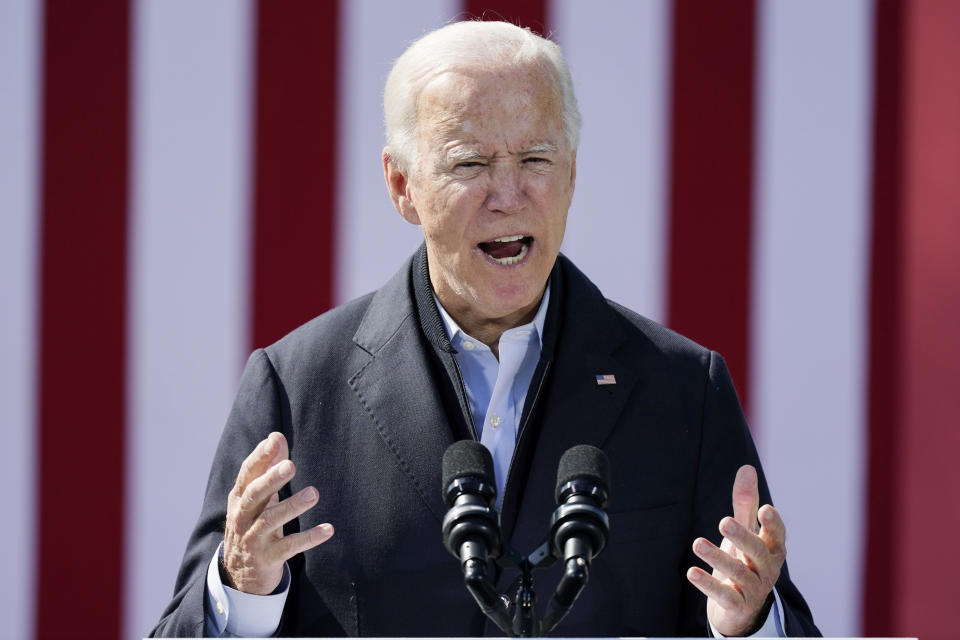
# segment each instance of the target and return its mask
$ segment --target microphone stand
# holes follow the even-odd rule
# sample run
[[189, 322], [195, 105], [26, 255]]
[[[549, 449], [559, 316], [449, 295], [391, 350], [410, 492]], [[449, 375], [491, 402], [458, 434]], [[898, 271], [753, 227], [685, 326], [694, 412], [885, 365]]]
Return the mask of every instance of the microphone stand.
[[517, 637], [538, 637], [543, 635], [541, 622], [537, 614], [536, 605], [536, 598], [532, 582], [532, 573], [534, 566], [526, 557], [520, 565], [521, 575], [521, 581], [516, 593], [514, 604], [515, 608], [513, 619], [513, 627]]
[[[497, 563], [506, 568], [516, 568], [522, 573], [512, 602], [498, 594], [487, 573], [485, 562], [478, 558], [468, 560], [463, 566], [465, 584], [485, 615], [489, 618], [508, 636], [524, 638], [544, 636], [554, 629], [559, 622], [567, 615], [588, 580], [589, 568], [586, 562], [580, 557], [571, 558], [542, 619], [538, 616], [536, 595], [533, 585], [533, 570], [551, 565], [556, 559], [551, 553], [549, 539], [525, 557], [507, 548]], [[577, 544], [571, 540], [567, 544]]]
[[462, 566], [465, 586], [474, 598], [482, 612], [509, 637], [527, 638], [545, 636], [567, 615], [586, 583], [588, 572], [585, 562], [580, 558], [572, 558], [567, 564], [567, 569], [548, 605], [546, 614], [542, 620], [538, 617], [536, 596], [533, 586], [533, 570], [553, 563], [554, 559], [549, 552], [549, 544], [545, 543], [527, 557], [522, 557], [507, 549], [500, 566], [518, 568], [522, 575], [512, 602], [498, 593], [487, 572], [487, 562], [479, 555], [475, 555], [472, 542], [466, 542], [463, 546], [470, 550], [470, 555]]
[[[590, 504], [574, 502], [559, 506], [552, 519], [551, 533], [543, 543], [525, 557], [504, 544], [496, 561], [501, 567], [518, 569], [522, 575], [512, 601], [505, 595], [499, 595], [487, 571], [487, 546], [466, 537], [466, 530], [477, 531], [478, 523], [458, 519], [459, 513], [478, 509], [467, 505], [452, 508], [443, 522], [445, 531], [452, 529], [454, 523], [459, 522], [460, 555], [465, 585], [485, 615], [489, 618], [509, 637], [539, 637], [550, 633], [567, 615], [589, 579], [589, 559], [604, 546], [608, 527], [605, 511]], [[549, 566], [556, 560], [566, 558], [563, 574], [548, 604], [543, 620], [538, 617], [536, 596], [533, 586], [533, 570]], [[581, 516], [593, 514], [597, 520], [592, 521]], [[582, 535], [557, 535], [561, 532], [570, 533], [574, 531]], [[570, 514], [582, 517], [570, 519]]]
[[513, 630], [513, 625], [503, 598], [499, 595], [487, 574], [487, 564], [484, 558], [472, 557], [463, 564], [464, 583], [484, 614], [489, 618], [506, 634], [511, 637], [515, 637]]
[[549, 604], [543, 622], [544, 634], [548, 633], [567, 615], [589, 579], [589, 565], [579, 555], [569, 559], [566, 563], [564, 573]]

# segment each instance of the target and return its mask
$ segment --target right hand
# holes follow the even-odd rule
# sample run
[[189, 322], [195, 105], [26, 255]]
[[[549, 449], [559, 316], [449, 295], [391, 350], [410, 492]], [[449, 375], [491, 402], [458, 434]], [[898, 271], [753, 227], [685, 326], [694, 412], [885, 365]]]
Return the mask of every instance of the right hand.
[[265, 595], [272, 593], [281, 582], [285, 562], [297, 554], [319, 545], [332, 537], [334, 530], [331, 524], [323, 523], [306, 531], [284, 536], [283, 525], [304, 513], [315, 505], [318, 499], [318, 491], [310, 485], [281, 502], [277, 492], [295, 476], [295, 467], [289, 456], [288, 444], [281, 433], [273, 432], [259, 444], [243, 462], [235, 484], [228, 497], [224, 539], [223, 566], [227, 574], [229, 586], [247, 593]]

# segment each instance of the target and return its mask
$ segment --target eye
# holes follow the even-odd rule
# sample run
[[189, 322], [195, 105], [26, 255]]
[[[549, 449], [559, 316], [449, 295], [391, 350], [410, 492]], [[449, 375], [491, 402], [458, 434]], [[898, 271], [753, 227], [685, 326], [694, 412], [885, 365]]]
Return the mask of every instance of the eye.
[[533, 156], [531, 157], [524, 158], [523, 162], [526, 164], [549, 164], [550, 160], [546, 158]]
[[456, 161], [452, 166], [451, 174], [463, 178], [471, 178], [480, 175], [485, 169], [488, 163], [483, 159], [472, 159], [470, 160], [464, 160]]

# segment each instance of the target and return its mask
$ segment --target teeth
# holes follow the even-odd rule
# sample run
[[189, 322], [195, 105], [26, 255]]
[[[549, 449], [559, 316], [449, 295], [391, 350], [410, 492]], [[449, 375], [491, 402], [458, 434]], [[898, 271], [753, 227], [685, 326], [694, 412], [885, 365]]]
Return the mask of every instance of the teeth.
[[[493, 258], [499, 265], [507, 266], [515, 264], [521, 261], [525, 256], [528, 252], [528, 245], [523, 245], [520, 251], [517, 255], [513, 257], [497, 258]], [[521, 235], [516, 238], [522, 237]]]
[[525, 236], [521, 235], [515, 235], [511, 236], [507, 236], [499, 238], [494, 239], [493, 242], [499, 242], [503, 243], [521, 240]]

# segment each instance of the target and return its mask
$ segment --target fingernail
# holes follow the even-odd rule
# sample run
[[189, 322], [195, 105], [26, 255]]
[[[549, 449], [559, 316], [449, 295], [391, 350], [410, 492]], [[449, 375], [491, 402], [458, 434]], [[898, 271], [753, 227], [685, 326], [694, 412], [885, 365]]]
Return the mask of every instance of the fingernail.
[[310, 503], [314, 501], [317, 497], [317, 493], [316, 489], [312, 487], [306, 488], [301, 495], [301, 500], [305, 503]]
[[695, 543], [695, 550], [699, 553], [705, 553], [708, 548], [706, 542], [702, 539], [698, 539]]
[[292, 475], [293, 471], [293, 464], [290, 460], [286, 460], [280, 464], [278, 471], [281, 478], [286, 478]]
[[774, 518], [772, 509], [765, 509], [761, 515], [761, 520], [766, 523], [772, 522]]
[[276, 441], [272, 434], [267, 438], [265, 446], [265, 452], [268, 454], [273, 454], [277, 448]]

